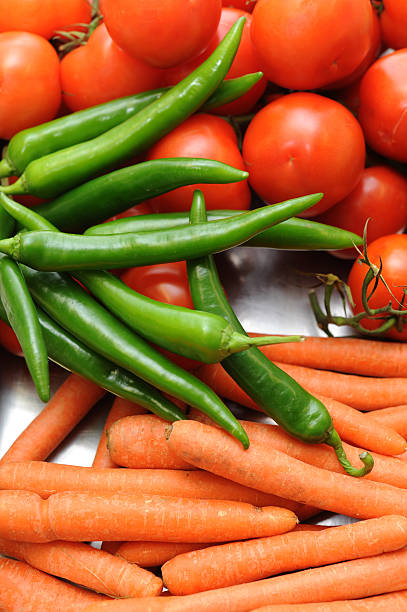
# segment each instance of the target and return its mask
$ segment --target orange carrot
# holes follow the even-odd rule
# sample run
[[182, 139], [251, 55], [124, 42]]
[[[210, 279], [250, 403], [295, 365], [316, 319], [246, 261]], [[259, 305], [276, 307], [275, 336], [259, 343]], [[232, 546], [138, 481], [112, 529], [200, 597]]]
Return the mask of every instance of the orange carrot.
[[141, 541], [137, 542], [126, 542], [121, 545], [115, 554], [120, 557], [131, 563], [135, 563], [142, 567], [157, 567], [162, 565], [167, 561], [178, 555], [195, 550], [202, 549], [212, 544], [184, 543], [160, 542], [154, 542]]
[[41, 412], [20, 435], [1, 459], [0, 463], [16, 461], [45, 460], [53, 451], [67, 436], [96, 403], [101, 399], [106, 392], [95, 384], [75, 374], [71, 374], [55, 393], [51, 399]]
[[65, 579], [92, 590], [114, 597], [140, 597], [157, 596], [162, 592], [162, 581], [152, 573], [106, 552], [94, 548], [84, 543], [59, 541], [43, 544], [16, 542], [0, 539], [0, 554], [15, 558], [49, 574]]
[[303, 519], [317, 514], [317, 509], [306, 506], [246, 487], [203, 471], [109, 469], [100, 469], [42, 462], [23, 462], [0, 465], [0, 489], [13, 490], [28, 490], [36, 493], [45, 499], [54, 493], [66, 491], [92, 491], [96, 493], [133, 493], [206, 499], [220, 499], [245, 502], [258, 506], [277, 506], [286, 507]]
[[152, 598], [121, 600], [90, 605], [84, 612], [190, 612], [196, 610], [200, 612], [248, 612], [266, 604], [300, 603], [354, 599], [400, 590], [407, 588], [407, 548], [398, 551], [302, 571], [243, 584], [186, 596], [173, 596], [162, 598]]
[[49, 542], [57, 540], [71, 541], [126, 540], [140, 540], [205, 543], [245, 539], [283, 533], [294, 528], [298, 521], [296, 515], [289, 510], [272, 506], [260, 508], [245, 503], [219, 500], [209, 500], [126, 494], [103, 494], [67, 492], [54, 494], [45, 501], [35, 493], [24, 491], [0, 491], [0, 537], [25, 542]]
[[113, 404], [108, 414], [97, 450], [92, 465], [93, 467], [102, 468], [113, 468], [118, 466], [116, 465], [111, 458], [107, 445], [107, 438], [106, 434], [110, 427], [118, 420], [125, 417], [136, 414], [142, 414], [147, 413], [145, 409], [132, 401], [119, 397], [115, 397]]
[[250, 582], [278, 574], [376, 555], [385, 552], [397, 550], [407, 545], [407, 517], [397, 516], [387, 516], [376, 519], [371, 519], [315, 532], [311, 531], [293, 532], [282, 535], [214, 546], [181, 554], [164, 564], [162, 568], [163, 581], [173, 595], [183, 595]]
[[[285, 453], [301, 461], [327, 470], [344, 473], [343, 469], [337, 460], [335, 453], [332, 448], [325, 445], [312, 445], [293, 438], [277, 426], [247, 421], [240, 421], [247, 433], [250, 440]], [[401, 488], [407, 489], [407, 465], [403, 465], [399, 459], [375, 453], [371, 453], [375, 463], [373, 469], [365, 478], [373, 481], [385, 483]], [[350, 461], [355, 465], [360, 461], [359, 456], [364, 450], [344, 443], [343, 447]]]
[[[384, 454], [397, 455], [405, 451], [406, 445], [405, 439], [393, 429], [384, 426], [379, 429], [367, 419], [359, 411], [333, 399], [328, 398], [318, 393], [313, 394], [324, 403], [331, 415], [334, 426], [341, 438], [349, 442], [370, 450]], [[212, 387], [217, 394], [223, 397], [255, 410], [260, 410], [259, 406], [244, 392], [219, 364], [212, 364], [201, 367], [198, 372], [199, 377], [207, 384]]]
[[[195, 550], [200, 550], [214, 544], [182, 543], [160, 542], [124, 542], [120, 547], [115, 550], [115, 554], [125, 559], [131, 563], [135, 563], [142, 567], [158, 567], [178, 555]], [[298, 524], [292, 531], [294, 532], [301, 531], [313, 532], [327, 529], [327, 526], [310, 524]]]
[[101, 550], [102, 550], [109, 553], [113, 555], [115, 555], [117, 551], [123, 543], [124, 542], [119, 542], [110, 541], [106, 542], [102, 542], [101, 546]]
[[358, 518], [373, 518], [390, 514], [396, 514], [407, 516], [407, 491], [388, 485], [333, 472], [306, 464], [281, 452], [252, 441], [248, 450], [242, 450], [224, 431], [195, 421], [185, 420], [173, 424], [168, 442], [172, 450], [179, 454], [181, 458], [192, 463], [201, 468], [242, 484], [304, 503], [323, 509]]
[[117, 465], [132, 468], [181, 469], [193, 469], [190, 465], [172, 454], [166, 443], [165, 434], [169, 422], [154, 415], [145, 414], [141, 415], [128, 416], [113, 423], [107, 434], [110, 457]]
[[354, 337], [305, 337], [304, 342], [296, 343], [275, 344], [259, 348], [270, 360], [288, 364], [303, 366], [325, 370], [329, 370], [375, 377], [407, 377], [407, 344], [400, 342], [385, 342], [381, 340], [365, 339]]
[[[311, 393], [330, 397], [360, 410], [368, 411], [382, 408], [392, 405], [398, 405], [407, 403], [407, 378], [383, 378], [365, 377], [303, 367], [275, 362], [275, 364], [288, 374]], [[222, 368], [219, 364], [202, 365], [196, 372], [203, 381], [215, 375], [211, 373], [211, 369]]]
[[265, 606], [257, 609], [251, 612], [389, 612], [390, 609], [393, 612], [407, 612], [407, 590], [387, 594], [355, 600], [346, 600], [329, 602], [301, 604], [281, 604]]
[[80, 612], [92, 602], [103, 601], [105, 598], [97, 594], [79, 588], [61, 581], [22, 562], [9, 559], [0, 558], [0, 609], [5, 612]]
[[407, 438], [407, 403], [402, 405], [389, 407], [380, 409], [376, 411], [372, 411], [364, 416], [368, 419], [373, 418], [383, 426], [390, 427], [392, 428], [405, 438]]

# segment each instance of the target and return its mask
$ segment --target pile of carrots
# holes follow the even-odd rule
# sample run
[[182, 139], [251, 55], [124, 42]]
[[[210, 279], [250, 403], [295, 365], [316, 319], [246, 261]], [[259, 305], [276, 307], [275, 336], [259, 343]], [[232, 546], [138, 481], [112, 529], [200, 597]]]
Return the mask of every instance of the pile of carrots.
[[[99, 612], [167, 612], [250, 612], [407, 610], [407, 345], [354, 338], [307, 338], [304, 342], [263, 347], [265, 354], [326, 404], [352, 463], [356, 466], [361, 450], [370, 450], [375, 462], [373, 470], [361, 480], [344, 474], [331, 447], [311, 445], [292, 438], [272, 422], [259, 422], [259, 413], [253, 412], [253, 421], [241, 421], [251, 440], [248, 450], [199, 412], [183, 407], [189, 418], [171, 425], [127, 400], [115, 397], [91, 468], [47, 463], [47, 458], [106, 392], [75, 374], [71, 373], [46, 406], [0, 459], [0, 568], [0, 610], [7, 612]], [[257, 411], [258, 407], [216, 363], [199, 367], [196, 373], [222, 397]], [[318, 524], [320, 511], [339, 513], [358, 520], [333, 528]], [[88, 542], [102, 542], [101, 548]]]

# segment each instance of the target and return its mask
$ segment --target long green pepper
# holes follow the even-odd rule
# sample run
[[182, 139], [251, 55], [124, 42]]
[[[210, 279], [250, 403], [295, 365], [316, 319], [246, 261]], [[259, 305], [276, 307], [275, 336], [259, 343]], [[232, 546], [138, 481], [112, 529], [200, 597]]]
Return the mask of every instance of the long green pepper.
[[[245, 242], [244, 246], [290, 250], [335, 250], [347, 248], [362, 244], [363, 240], [360, 236], [346, 230], [314, 221], [293, 217], [261, 232]], [[174, 212], [172, 213], [162, 213], [148, 214], [118, 219], [89, 228], [85, 231], [85, 235], [103, 235], [150, 231], [165, 231], [171, 228], [189, 225], [189, 212]], [[222, 219], [242, 214], [243, 210], [212, 210], [207, 213], [208, 221]]]
[[[47, 351], [36, 309], [18, 265], [11, 258], [1, 255], [0, 260], [0, 302], [6, 313], [11, 326], [17, 337], [23, 351], [25, 360], [39, 396], [42, 401], [47, 402], [50, 396], [50, 385], [48, 359]], [[14, 227], [14, 219], [0, 206], [0, 236], [12, 235]]]
[[52, 198], [129, 159], [150, 146], [200, 108], [217, 88], [229, 70], [239, 45], [245, 20], [242, 16], [232, 27], [210, 57], [188, 76], [158, 99], [132, 117], [95, 138], [42, 157], [29, 163], [24, 172], [16, 183], [0, 189], [8, 194], [29, 193], [48, 199]]
[[219, 252], [243, 243], [254, 235], [309, 208], [321, 199], [322, 194], [312, 194], [278, 204], [266, 206], [255, 210], [244, 212], [240, 215], [206, 223], [199, 226], [172, 228], [164, 232], [148, 232], [101, 236], [93, 236], [35, 231], [21, 233], [12, 238], [0, 241], [0, 251], [10, 255], [19, 261], [40, 270], [68, 270], [107, 269], [148, 265], [159, 263], [178, 261]]
[[[298, 383], [272, 363], [259, 349], [253, 347], [243, 353], [232, 355], [222, 361], [222, 365], [228, 373], [251, 398], [288, 433], [305, 442], [314, 443], [324, 443], [333, 447], [340, 463], [348, 474], [359, 477], [371, 471], [373, 467], [373, 459], [368, 452], [360, 455], [364, 468], [357, 469], [352, 466], [346, 457], [339, 436], [334, 428], [328, 411], [322, 403], [302, 388]], [[194, 307], [218, 314], [226, 318], [238, 332], [246, 333], [227, 300], [218, 276], [213, 257], [206, 257], [187, 261], [188, 275]], [[191, 223], [198, 226], [206, 221], [205, 204], [202, 191], [200, 197], [195, 199], [190, 213]]]
[[[60, 150], [92, 139], [120, 124], [144, 108], [164, 95], [171, 88], [167, 87], [117, 99], [73, 113], [21, 131], [11, 138], [7, 148], [5, 156], [0, 163], [0, 177], [15, 175], [21, 175], [29, 163], [39, 158]], [[219, 86], [202, 107], [201, 110], [208, 110], [235, 100], [243, 95], [253, 87], [264, 75], [260, 72], [248, 74], [221, 82]]]

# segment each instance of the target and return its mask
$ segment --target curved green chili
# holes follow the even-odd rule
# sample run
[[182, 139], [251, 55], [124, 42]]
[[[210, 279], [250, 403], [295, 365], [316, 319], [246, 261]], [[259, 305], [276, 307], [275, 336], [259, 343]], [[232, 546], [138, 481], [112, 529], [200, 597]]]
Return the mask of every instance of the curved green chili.
[[198, 226], [190, 226], [170, 229], [164, 232], [148, 232], [101, 236], [93, 236], [37, 231], [21, 233], [12, 238], [0, 241], [0, 251], [10, 255], [19, 261], [40, 270], [57, 270], [106, 269], [146, 265], [183, 260], [215, 253], [241, 244], [257, 233], [310, 207], [321, 199], [322, 194], [314, 194], [245, 212], [237, 216], [205, 223]]
[[[64, 274], [39, 272], [21, 265], [22, 271], [35, 301], [58, 323], [93, 350], [157, 388], [195, 407], [203, 412], [242, 442], [243, 446], [248, 447], [247, 434], [229, 410], [213, 391], [193, 375], [174, 364], [128, 328], [85, 292], [79, 284]], [[49, 237], [53, 236], [53, 232], [48, 231]]]
[[248, 177], [248, 173], [217, 161], [194, 158], [174, 158], [144, 162], [120, 169], [87, 182], [51, 201], [39, 205], [35, 209], [59, 228], [67, 232], [80, 232], [93, 223], [98, 223], [148, 199], [184, 185], [199, 183], [229, 183], [243, 180]]
[[233, 26], [209, 58], [189, 75], [158, 99], [132, 117], [91, 140], [75, 145], [45, 156], [31, 162], [16, 183], [0, 189], [8, 194], [29, 193], [46, 198], [52, 198], [127, 160], [150, 146], [196, 111], [214, 92], [229, 70], [239, 45], [245, 20], [242, 16]]
[[[321, 442], [333, 446], [340, 462], [346, 472], [354, 476], [363, 476], [373, 468], [373, 459], [369, 453], [359, 455], [365, 467], [359, 469], [353, 468], [345, 457], [339, 437], [333, 426], [331, 417], [324, 405], [301, 387], [298, 383], [272, 363], [258, 348], [254, 347], [243, 353], [232, 355], [222, 361], [222, 365], [229, 374], [252, 399], [287, 432], [303, 441], [312, 443]], [[192, 297], [195, 307], [219, 314], [227, 319], [238, 332], [245, 333], [226, 297], [219, 279], [213, 258], [209, 256], [187, 262], [188, 275]], [[191, 222], [198, 226], [206, 221], [205, 205], [202, 193], [201, 197], [195, 199], [191, 211]]]
[[[143, 381], [129, 372], [119, 367], [90, 349], [54, 322], [45, 312], [38, 308], [38, 315], [50, 359], [57, 364], [70, 371], [78, 374], [97, 384], [113, 394], [137, 403], [166, 420], [171, 421], [184, 419], [185, 415], [180, 411], [178, 407], [165, 397], [154, 387]], [[0, 302], [0, 317], [4, 322], [9, 323], [8, 316]]]
[[[233, 330], [232, 326], [222, 317], [214, 314], [164, 303], [149, 298], [133, 290], [115, 276], [105, 271], [85, 271], [75, 275], [104, 306], [131, 328], [148, 340], [162, 347], [186, 357], [207, 363], [217, 362], [234, 352], [245, 350], [251, 346], [296, 341], [300, 340], [300, 336], [281, 337], [273, 336], [250, 338]], [[6, 210], [22, 223], [27, 230], [39, 229], [51, 231], [59, 230], [35, 211], [27, 208], [9, 198], [4, 194], [0, 194], [0, 202]]]
[[[13, 136], [8, 145], [5, 156], [0, 163], [0, 177], [22, 174], [29, 163], [41, 157], [71, 146], [94, 138], [128, 119], [147, 106], [164, 95], [171, 88], [167, 87], [117, 99], [61, 117], [34, 127], [23, 130]], [[208, 110], [235, 100], [243, 95], [253, 87], [264, 75], [260, 72], [248, 74], [221, 82], [219, 86], [203, 106], [201, 110]]]
[[[37, 313], [23, 277], [15, 261], [6, 256], [0, 256], [0, 302], [7, 313], [8, 318], [23, 350], [25, 360], [40, 399], [45, 402], [49, 400], [50, 390], [48, 356]], [[13, 234], [14, 224], [14, 219], [0, 206], [0, 235], [7, 236]]]
[[[247, 241], [244, 246], [291, 250], [338, 250], [362, 244], [363, 240], [360, 236], [346, 230], [310, 220], [293, 217], [261, 232]], [[175, 212], [173, 213], [155, 213], [123, 218], [91, 227], [85, 231], [85, 235], [103, 235], [149, 231], [165, 231], [171, 228], [185, 226], [189, 224], [189, 212]], [[227, 218], [242, 214], [243, 210], [212, 210], [207, 213], [208, 221]]]

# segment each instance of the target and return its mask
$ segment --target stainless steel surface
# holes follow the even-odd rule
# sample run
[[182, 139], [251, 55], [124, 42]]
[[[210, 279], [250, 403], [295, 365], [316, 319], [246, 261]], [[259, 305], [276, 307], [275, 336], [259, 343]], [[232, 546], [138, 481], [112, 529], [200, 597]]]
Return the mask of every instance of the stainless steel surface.
[[[217, 256], [216, 260], [226, 292], [244, 327], [249, 331], [280, 333], [298, 333], [308, 335], [322, 335], [315, 323], [308, 301], [308, 289], [315, 285], [315, 273], [335, 272], [345, 280], [350, 266], [349, 262], [341, 261], [326, 253], [316, 252], [290, 252], [240, 247]], [[0, 350], [0, 454], [2, 455], [20, 433], [42, 409], [43, 404], [36, 394], [24, 361]], [[113, 398], [108, 397], [99, 403], [49, 459], [53, 462], [87, 466], [91, 464], [103, 427], [104, 419]], [[51, 381], [54, 391], [67, 376], [66, 372], [57, 366], [51, 365]], [[337, 524], [353, 520], [346, 517], [326, 515], [318, 517], [318, 522], [326, 524]], [[237, 415], [246, 418], [267, 421], [267, 417], [261, 417], [234, 405]], [[335, 331], [335, 335], [350, 334], [349, 329], [342, 328]]]

